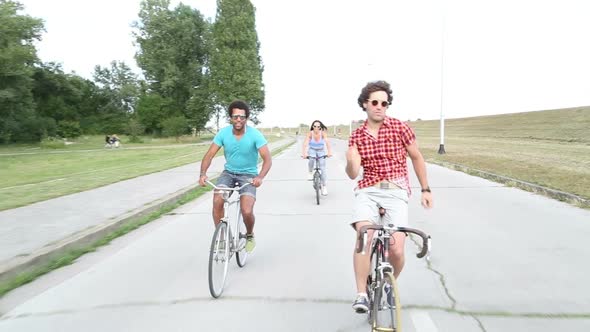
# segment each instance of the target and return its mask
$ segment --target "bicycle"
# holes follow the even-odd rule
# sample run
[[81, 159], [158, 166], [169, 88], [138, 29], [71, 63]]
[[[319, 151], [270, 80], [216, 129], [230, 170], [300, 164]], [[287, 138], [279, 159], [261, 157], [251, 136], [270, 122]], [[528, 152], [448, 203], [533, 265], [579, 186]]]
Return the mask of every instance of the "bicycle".
[[321, 178], [321, 171], [319, 165], [319, 161], [320, 159], [324, 159], [328, 157], [329, 156], [325, 155], [323, 156], [317, 156], [315, 157], [307, 156], [306, 159], [315, 159], [315, 163], [313, 177], [312, 179], [313, 183], [313, 187], [315, 191], [316, 197], [316, 202], [318, 206], [320, 203]]
[[[216, 190], [221, 193], [224, 201], [223, 207], [224, 214], [216, 228], [213, 234], [210, 248], [208, 274], [210, 294], [216, 299], [222, 294], [227, 276], [228, 272], [229, 261], [235, 253], [237, 265], [243, 268], [246, 264], [248, 254], [245, 249], [246, 243], [246, 229], [242, 217], [239, 205], [240, 201], [239, 197], [230, 199], [233, 193], [240, 190], [251, 183], [247, 183], [241, 186], [237, 185], [233, 188], [219, 187], [209, 181], [205, 181]], [[235, 220], [230, 220], [229, 211], [229, 207], [238, 204]], [[234, 237], [235, 232], [238, 236]], [[237, 233], [233, 230], [237, 230]]]
[[[359, 233], [357, 252], [365, 255], [365, 250], [364, 245], [367, 241], [368, 236], [367, 231], [372, 229], [376, 231], [373, 237], [371, 248], [371, 273], [367, 280], [367, 293], [369, 300], [368, 320], [371, 325], [373, 331], [390, 331], [401, 332], [401, 306], [397, 283], [393, 274], [393, 268], [389, 261], [389, 247], [391, 236], [396, 232], [400, 232], [416, 234], [422, 238], [422, 249], [417, 255], [418, 259], [428, 255], [431, 247], [431, 237], [420, 230], [406, 227], [397, 227], [391, 224], [389, 225], [370, 225], [362, 226]], [[385, 215], [385, 208], [379, 207], [380, 219]]]

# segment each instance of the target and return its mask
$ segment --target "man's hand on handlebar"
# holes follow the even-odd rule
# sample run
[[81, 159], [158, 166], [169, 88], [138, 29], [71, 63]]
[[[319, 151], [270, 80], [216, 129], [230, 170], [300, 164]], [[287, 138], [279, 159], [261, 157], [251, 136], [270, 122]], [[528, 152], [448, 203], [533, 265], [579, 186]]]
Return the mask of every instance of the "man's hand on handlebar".
[[206, 186], [206, 182], [208, 179], [207, 175], [200, 175], [199, 180], [199, 184], [200, 186], [204, 187]]
[[263, 178], [258, 176], [252, 179], [252, 185], [257, 188], [262, 184], [263, 180]]

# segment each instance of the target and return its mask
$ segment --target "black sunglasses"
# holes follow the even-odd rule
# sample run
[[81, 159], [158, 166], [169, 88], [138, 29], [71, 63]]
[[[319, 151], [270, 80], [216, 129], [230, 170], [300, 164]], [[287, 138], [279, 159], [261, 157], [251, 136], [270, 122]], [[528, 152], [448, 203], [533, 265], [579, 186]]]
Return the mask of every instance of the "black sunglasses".
[[[373, 106], [377, 106], [378, 105], [380, 101], [378, 100], [368, 100]], [[381, 101], [381, 106], [383, 107], [387, 107], [391, 104], [387, 101]]]
[[245, 115], [232, 115], [231, 118], [235, 120], [239, 119], [244, 120], [248, 117]]

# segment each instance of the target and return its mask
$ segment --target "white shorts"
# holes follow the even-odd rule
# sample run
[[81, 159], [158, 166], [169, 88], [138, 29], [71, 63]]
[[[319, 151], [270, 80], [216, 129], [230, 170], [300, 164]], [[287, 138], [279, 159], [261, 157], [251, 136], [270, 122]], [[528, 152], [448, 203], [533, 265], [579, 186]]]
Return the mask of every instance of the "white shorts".
[[[369, 221], [375, 224], [393, 224], [396, 226], [408, 226], [408, 194], [406, 190], [402, 189], [382, 189], [374, 187], [366, 187], [368, 188], [356, 189], [354, 190], [355, 197], [353, 207], [353, 216], [351, 224], [353, 228], [355, 223], [361, 221]], [[379, 207], [385, 208], [386, 212], [382, 219], [380, 218]]]

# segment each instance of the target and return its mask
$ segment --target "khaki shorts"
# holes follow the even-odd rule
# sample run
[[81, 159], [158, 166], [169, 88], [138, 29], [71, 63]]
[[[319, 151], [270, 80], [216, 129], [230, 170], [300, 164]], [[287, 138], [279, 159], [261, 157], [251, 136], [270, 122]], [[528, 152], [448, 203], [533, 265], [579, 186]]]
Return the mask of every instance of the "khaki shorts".
[[[353, 207], [353, 216], [351, 224], [353, 228], [355, 223], [361, 221], [369, 221], [375, 224], [393, 224], [396, 226], [408, 226], [408, 194], [406, 190], [402, 189], [381, 189], [374, 186], [360, 189], [355, 189], [354, 193], [355, 195]], [[381, 220], [379, 213], [379, 206], [386, 209], [386, 213]]]

